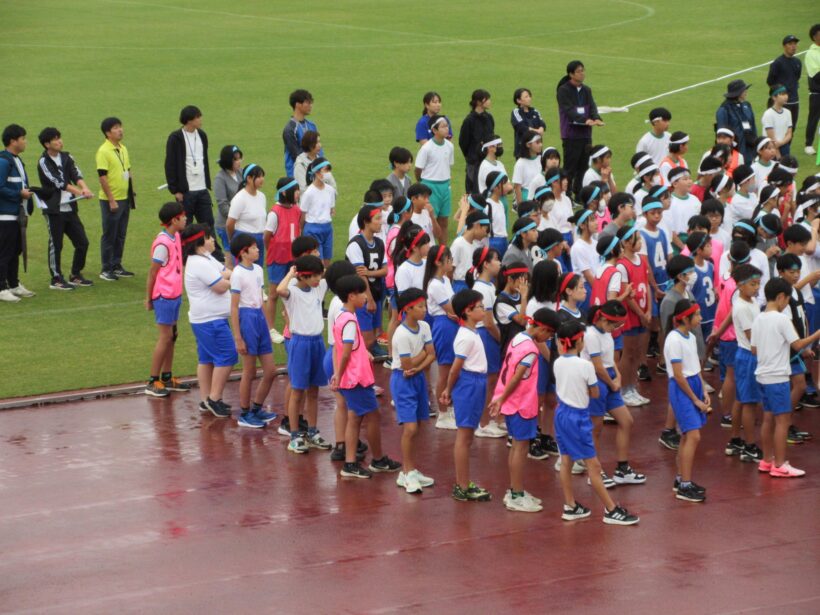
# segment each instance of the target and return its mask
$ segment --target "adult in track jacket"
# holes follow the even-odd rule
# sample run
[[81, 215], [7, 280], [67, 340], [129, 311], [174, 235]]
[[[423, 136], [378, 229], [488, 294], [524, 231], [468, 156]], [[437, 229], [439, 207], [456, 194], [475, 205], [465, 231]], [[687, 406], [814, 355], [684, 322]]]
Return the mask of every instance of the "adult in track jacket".
[[472, 92], [470, 103], [471, 111], [465, 118], [461, 126], [458, 142], [466, 163], [465, 182], [465, 189], [468, 194], [478, 192], [478, 170], [482, 160], [482, 144], [490, 139], [494, 132], [494, 117], [488, 112], [491, 105], [491, 97], [489, 91], [478, 89]]
[[796, 134], [797, 123], [799, 112], [799, 101], [798, 90], [799, 80], [802, 73], [802, 63], [796, 55], [799, 39], [793, 35], [788, 35], [782, 40], [783, 54], [775, 59], [770, 66], [766, 82], [771, 87], [779, 84], [785, 87], [789, 95], [788, 100], [785, 104], [785, 108], [791, 113], [793, 135]]

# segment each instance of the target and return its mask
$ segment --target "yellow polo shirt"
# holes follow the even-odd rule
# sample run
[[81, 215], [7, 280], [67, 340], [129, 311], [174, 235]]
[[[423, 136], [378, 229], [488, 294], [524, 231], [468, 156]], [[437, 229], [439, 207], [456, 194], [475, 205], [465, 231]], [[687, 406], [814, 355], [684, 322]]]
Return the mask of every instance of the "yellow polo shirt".
[[[106, 176], [113, 195], [116, 200], [126, 200], [128, 196], [128, 189], [131, 165], [127, 149], [122, 142], [116, 148], [112, 142], [106, 139], [96, 153], [96, 168], [100, 171], [106, 171]], [[105, 202], [108, 198], [101, 188], [99, 192], [99, 198]]]

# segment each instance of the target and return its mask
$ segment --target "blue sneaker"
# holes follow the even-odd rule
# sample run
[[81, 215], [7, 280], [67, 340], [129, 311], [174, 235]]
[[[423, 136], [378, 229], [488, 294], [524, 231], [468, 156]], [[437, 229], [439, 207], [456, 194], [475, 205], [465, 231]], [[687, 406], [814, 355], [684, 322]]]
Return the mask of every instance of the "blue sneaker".
[[267, 412], [263, 408], [256, 408], [251, 412], [257, 419], [267, 424], [274, 420], [279, 416], [275, 413]]
[[246, 427], [253, 428], [257, 429], [264, 428], [266, 424], [261, 420], [252, 412], [249, 411], [241, 414], [238, 420], [238, 425], [241, 427]]

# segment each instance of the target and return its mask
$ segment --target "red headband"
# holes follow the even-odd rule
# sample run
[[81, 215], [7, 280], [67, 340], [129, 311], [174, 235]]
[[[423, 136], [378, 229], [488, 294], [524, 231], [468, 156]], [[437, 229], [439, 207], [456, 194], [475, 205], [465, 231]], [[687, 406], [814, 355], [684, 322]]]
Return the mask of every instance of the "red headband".
[[402, 308], [401, 312], [403, 313], [405, 312], [410, 308], [417, 304], [421, 303], [422, 301], [426, 301], [425, 297], [422, 296], [410, 302]]
[[674, 321], [679, 321], [699, 311], [699, 304], [694, 304], [681, 313], [672, 317]]
[[296, 271], [296, 275], [299, 276], [310, 276], [318, 274], [320, 272], [306, 271]]
[[[483, 300], [476, 300], [466, 306], [463, 312], [465, 315], [467, 311], [473, 310], [476, 306], [481, 305], [483, 308]], [[459, 316], [458, 321], [459, 325], [463, 326], [466, 321]]]
[[183, 240], [183, 245], [186, 245], [192, 243], [205, 236], [205, 231], [199, 231], [193, 235]]
[[517, 268], [512, 268], [507, 270], [503, 272], [505, 276], [509, 276], [517, 274], [525, 273], [529, 274], [529, 269], [525, 267], [521, 268], [521, 267]]
[[538, 321], [531, 317], [527, 317], [527, 323], [530, 325], [536, 326], [540, 326], [548, 329], [554, 331], [555, 329], [554, 327], [545, 323]]
[[567, 348], [571, 348], [576, 340], [580, 339], [584, 337], [584, 331], [580, 331], [574, 335], [570, 337], [560, 338], [559, 341], [563, 343]]
[[446, 244], [440, 244], [437, 250], [436, 256], [434, 258], [434, 263], [435, 265], [439, 264], [439, 260], [441, 259], [444, 252], [446, 248]]
[[558, 293], [559, 297], [566, 289], [569, 284], [576, 275], [578, 275], [573, 272], [567, 272], [564, 276], [560, 284]]
[[368, 217], [372, 220], [375, 216], [376, 215], [381, 212], [381, 208], [377, 207], [370, 211]]
[[476, 266], [477, 268], [481, 267], [481, 266], [487, 257], [489, 251], [489, 247], [488, 246], [484, 246], [481, 253]]
[[596, 323], [601, 317], [605, 317], [608, 320], [615, 322], [622, 322], [626, 321], [627, 317], [626, 315], [622, 316], [613, 315], [604, 313], [601, 309], [596, 314], [594, 320]]
[[406, 250], [406, 254], [409, 255], [416, 246], [422, 237], [426, 236], [426, 232], [422, 230], [416, 236], [412, 241], [410, 245]]

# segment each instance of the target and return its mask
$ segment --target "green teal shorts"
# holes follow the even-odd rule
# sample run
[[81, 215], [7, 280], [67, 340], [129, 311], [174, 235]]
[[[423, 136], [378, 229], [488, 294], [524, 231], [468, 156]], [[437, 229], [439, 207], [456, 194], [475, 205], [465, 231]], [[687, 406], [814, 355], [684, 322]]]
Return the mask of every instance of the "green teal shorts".
[[422, 180], [422, 183], [430, 188], [432, 193], [429, 199], [434, 211], [436, 217], [449, 217], [451, 213], [451, 186], [449, 180], [440, 181], [426, 180]]

